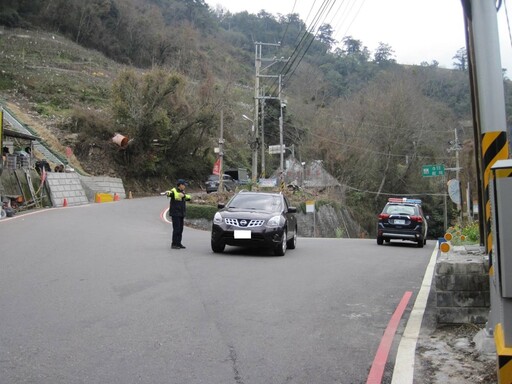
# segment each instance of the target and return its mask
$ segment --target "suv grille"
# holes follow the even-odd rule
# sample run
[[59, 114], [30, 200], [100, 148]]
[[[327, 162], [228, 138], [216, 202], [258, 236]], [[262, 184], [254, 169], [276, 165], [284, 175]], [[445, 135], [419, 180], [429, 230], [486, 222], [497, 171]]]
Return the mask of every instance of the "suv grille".
[[235, 219], [227, 218], [223, 221], [228, 225], [245, 228], [258, 227], [263, 225], [264, 224], [264, 220], [255, 220]]

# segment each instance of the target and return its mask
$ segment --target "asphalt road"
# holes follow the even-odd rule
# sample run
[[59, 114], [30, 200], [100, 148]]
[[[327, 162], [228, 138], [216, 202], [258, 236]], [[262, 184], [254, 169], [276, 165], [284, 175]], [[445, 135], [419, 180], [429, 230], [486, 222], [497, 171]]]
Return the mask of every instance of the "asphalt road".
[[375, 240], [299, 238], [297, 249], [288, 251], [284, 257], [274, 257], [261, 250], [244, 250], [227, 246], [225, 254], [213, 254], [210, 249], [209, 232], [186, 228], [184, 234], [185, 250], [170, 250], [171, 226], [159, 217], [168, 204], [164, 196], [42, 211], [0, 221], [0, 383], [67, 383], [264, 384], [365, 383], [381, 339], [391, 317], [406, 291], [413, 293], [401, 322], [387, 363], [383, 382], [390, 382], [398, 342], [421, 284], [434, 244], [431, 240], [422, 250], [412, 243], [377, 246]]

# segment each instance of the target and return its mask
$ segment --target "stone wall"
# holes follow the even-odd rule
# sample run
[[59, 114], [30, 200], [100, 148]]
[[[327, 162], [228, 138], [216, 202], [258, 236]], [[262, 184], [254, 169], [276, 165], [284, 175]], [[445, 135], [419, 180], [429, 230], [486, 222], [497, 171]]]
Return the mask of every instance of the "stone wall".
[[82, 184], [89, 201], [94, 202], [96, 193], [104, 193], [117, 194], [121, 200], [126, 198], [126, 194], [122, 179], [113, 177], [103, 176], [96, 176], [92, 177], [86, 176], [81, 176]]
[[435, 275], [435, 285], [437, 305], [437, 323], [442, 324], [462, 324], [466, 323], [485, 324], [488, 318], [490, 306], [490, 292], [488, 258], [479, 246], [469, 247], [453, 247], [448, 253], [440, 253], [436, 264]]
[[53, 207], [62, 207], [65, 203], [70, 206], [75, 206], [88, 204], [89, 201], [82, 186], [80, 176], [74, 172], [67, 173], [53, 172], [47, 172], [46, 181]]
[[126, 195], [122, 180], [119, 178], [101, 176], [89, 177], [81, 176], [74, 172], [66, 173], [48, 172], [46, 181], [50, 195], [53, 207], [62, 207], [65, 201], [68, 206], [82, 205], [95, 202], [95, 193], [102, 193], [117, 194], [121, 200], [127, 197]]

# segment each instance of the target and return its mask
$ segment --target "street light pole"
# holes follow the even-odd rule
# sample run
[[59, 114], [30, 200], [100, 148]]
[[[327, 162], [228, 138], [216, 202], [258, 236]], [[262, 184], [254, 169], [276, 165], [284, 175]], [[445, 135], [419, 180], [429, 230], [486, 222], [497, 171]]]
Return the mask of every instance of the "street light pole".
[[259, 82], [261, 63], [262, 47], [262, 43], [255, 42], [255, 79], [254, 100], [255, 104], [253, 125], [254, 129], [253, 128], [252, 159], [252, 182], [256, 184], [258, 172], [258, 147], [259, 139], [258, 135], [259, 131], [258, 127], [259, 113], [259, 98], [260, 86]]
[[283, 102], [281, 92], [281, 75], [279, 75], [279, 93], [280, 109], [279, 126], [280, 148], [280, 177], [281, 181], [283, 180], [284, 164], [284, 156], [283, 123]]
[[219, 156], [220, 160], [219, 175], [219, 185], [218, 189], [219, 193], [224, 191], [223, 176], [223, 160], [224, 152], [223, 154], [224, 149], [223, 126], [223, 109], [221, 109], [220, 133], [219, 144]]
[[264, 112], [265, 106], [265, 99], [263, 99], [261, 106], [261, 115], [262, 113], [261, 120], [261, 177], [264, 178], [266, 177], [265, 154], [265, 148], [264, 127], [264, 120], [265, 116]]

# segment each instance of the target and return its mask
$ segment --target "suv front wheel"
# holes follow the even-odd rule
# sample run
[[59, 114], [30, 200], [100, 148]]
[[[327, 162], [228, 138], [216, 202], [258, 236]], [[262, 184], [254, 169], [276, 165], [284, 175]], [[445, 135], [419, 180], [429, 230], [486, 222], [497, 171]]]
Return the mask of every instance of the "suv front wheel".
[[287, 231], [286, 229], [283, 231], [282, 238], [279, 244], [275, 246], [274, 251], [275, 256], [284, 256], [287, 248]]
[[216, 242], [212, 240], [211, 243], [211, 248], [214, 253], [221, 253], [224, 251], [225, 247], [225, 243], [221, 241], [218, 241]]
[[296, 248], [297, 238], [297, 226], [294, 231], [294, 233], [293, 237], [289, 240], [287, 242], [287, 248], [290, 249], [294, 249]]

